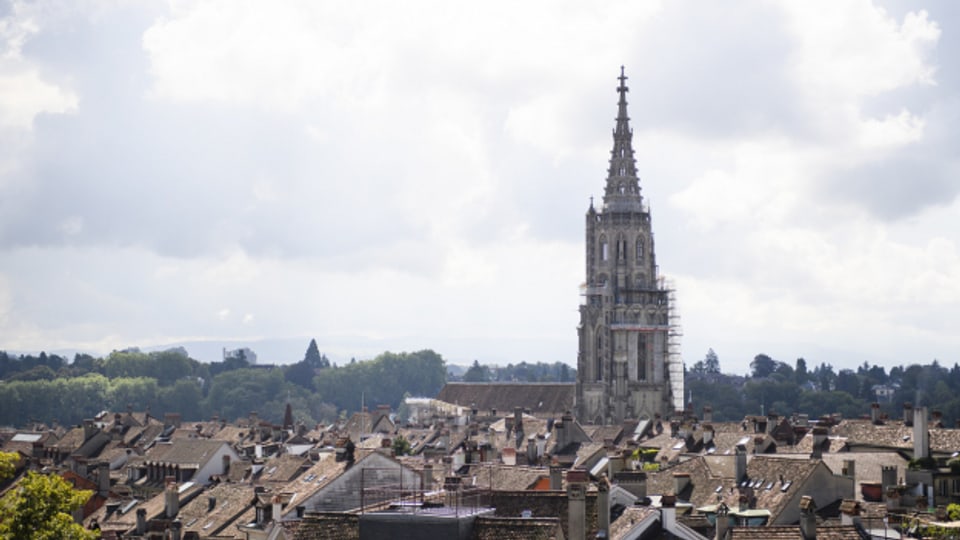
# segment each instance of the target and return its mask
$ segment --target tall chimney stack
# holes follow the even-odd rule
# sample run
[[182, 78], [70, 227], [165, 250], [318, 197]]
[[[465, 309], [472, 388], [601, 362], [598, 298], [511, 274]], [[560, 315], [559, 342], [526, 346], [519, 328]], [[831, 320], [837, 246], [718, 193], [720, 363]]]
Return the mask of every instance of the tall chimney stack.
[[929, 457], [929, 434], [927, 420], [927, 411], [926, 407], [918, 407], [914, 409], [913, 426], [913, 431], [914, 459], [921, 459]]

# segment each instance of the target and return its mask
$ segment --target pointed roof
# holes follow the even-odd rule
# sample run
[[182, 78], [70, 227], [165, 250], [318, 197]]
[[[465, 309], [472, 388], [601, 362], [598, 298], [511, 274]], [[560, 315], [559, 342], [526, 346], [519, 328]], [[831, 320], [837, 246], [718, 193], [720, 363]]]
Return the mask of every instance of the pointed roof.
[[620, 84], [617, 89], [619, 94], [618, 113], [613, 134], [614, 143], [612, 148], [610, 162], [603, 201], [605, 211], [642, 212], [643, 208], [632, 143], [632, 130], [629, 125], [626, 94], [630, 90], [626, 85], [627, 78], [624, 73], [624, 67], [621, 66]]

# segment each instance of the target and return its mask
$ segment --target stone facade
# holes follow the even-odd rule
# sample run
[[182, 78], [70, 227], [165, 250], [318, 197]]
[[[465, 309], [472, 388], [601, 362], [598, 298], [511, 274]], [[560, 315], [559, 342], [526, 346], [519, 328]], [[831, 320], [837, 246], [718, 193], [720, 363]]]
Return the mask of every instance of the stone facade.
[[657, 415], [667, 416], [682, 404], [682, 366], [671, 374], [671, 363], [681, 362], [673, 349], [677, 337], [672, 320], [672, 293], [658, 274], [649, 209], [642, 198], [632, 144], [632, 132], [627, 114], [626, 79], [621, 69], [618, 110], [602, 208], [595, 208], [592, 199], [586, 215], [586, 279], [580, 311], [578, 369], [576, 404], [578, 420], [585, 423], [616, 424], [632, 418], [653, 418]]

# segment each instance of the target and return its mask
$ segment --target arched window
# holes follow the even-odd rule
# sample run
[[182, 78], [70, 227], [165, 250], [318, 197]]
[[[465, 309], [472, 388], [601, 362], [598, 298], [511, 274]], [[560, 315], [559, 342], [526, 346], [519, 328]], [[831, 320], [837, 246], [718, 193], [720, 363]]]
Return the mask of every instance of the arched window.
[[638, 237], [636, 243], [636, 255], [637, 261], [642, 261], [644, 257], [644, 241], [642, 237]]
[[605, 237], [601, 236], [600, 241], [600, 257], [601, 261], [607, 261], [609, 257], [608, 246], [607, 241]]

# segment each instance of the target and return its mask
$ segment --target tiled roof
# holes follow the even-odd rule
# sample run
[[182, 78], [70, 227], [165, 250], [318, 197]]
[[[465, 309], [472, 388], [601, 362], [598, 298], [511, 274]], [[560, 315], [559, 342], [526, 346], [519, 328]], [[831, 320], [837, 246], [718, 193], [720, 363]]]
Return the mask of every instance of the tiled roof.
[[307, 458], [286, 454], [281, 456], [270, 459], [265, 462], [261, 473], [258, 478], [258, 482], [285, 483], [291, 481], [297, 477], [300, 473], [313, 465]]
[[470, 469], [470, 475], [476, 477], [476, 486], [483, 488], [490, 488], [494, 490], [513, 491], [527, 490], [541, 478], [549, 477], [549, 469], [532, 467], [512, 466], [497, 464], [485, 464]]
[[[799, 526], [768, 526], [764, 527], [736, 527], [729, 529], [727, 539], [732, 540], [797, 540], [802, 538]], [[848, 526], [836, 526], [816, 527], [816, 540], [862, 540], [862, 536], [852, 524]]]
[[[568, 509], [569, 501], [566, 492], [544, 491], [521, 491], [517, 492], [499, 491], [492, 491], [491, 496], [491, 506], [495, 508], [495, 515], [502, 517], [520, 517], [523, 511], [530, 510], [533, 518], [548, 517], [559, 518], [565, 537], [569, 536], [567, 529], [569, 520]], [[594, 538], [598, 531], [597, 501], [597, 491], [587, 491], [585, 501], [585, 520], [586, 538]]]
[[220, 531], [254, 503], [254, 486], [247, 484], [234, 484], [224, 483], [212, 487], [203, 494], [181, 508], [178, 515], [183, 525], [184, 531], [195, 531], [202, 537], [218, 535]]
[[562, 535], [562, 527], [557, 517], [528, 518], [515, 518], [479, 516], [474, 522], [470, 540], [554, 540]]
[[441, 390], [436, 399], [449, 403], [486, 410], [495, 409], [500, 412], [508, 413], [518, 406], [534, 415], [559, 415], [573, 408], [575, 387], [574, 383], [447, 383]]
[[293, 540], [359, 540], [359, 516], [354, 514], [338, 513], [315, 513], [311, 512], [306, 514], [293, 536]]
[[[888, 421], [879, 425], [875, 425], [868, 420], [844, 420], [831, 429], [831, 434], [848, 438], [848, 444], [862, 446], [878, 446], [894, 448], [913, 449], [913, 426], [906, 426], [900, 421]], [[929, 427], [929, 434], [930, 450], [935, 451], [949, 453], [960, 450], [960, 429]]]
[[161, 462], [173, 464], [203, 466], [221, 448], [227, 443], [222, 441], [199, 439], [182, 439], [172, 443], [166, 443], [155, 446], [148, 451], [145, 456], [150, 461]]
[[616, 520], [611, 523], [608, 536], [612, 540], [620, 540], [636, 526], [642, 522], [652, 519], [659, 519], [659, 513], [658, 509], [648, 506], [632, 506], [625, 509], [624, 511]]
[[[836, 474], [840, 474], [846, 460], [853, 460], [855, 465], [855, 487], [859, 495], [860, 482], [880, 482], [882, 478], [882, 467], [887, 466], [896, 466], [898, 470], [898, 478], [903, 478], [909, 462], [896, 452], [844, 452], [840, 453], [823, 454], [822, 461]], [[798, 454], [792, 455], [788, 454], [782, 455], [778, 454], [778, 457], [787, 458], [807, 459], [805, 455]]]

